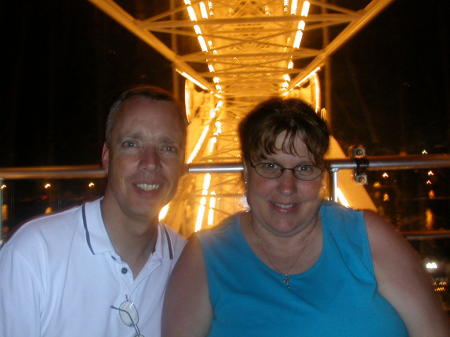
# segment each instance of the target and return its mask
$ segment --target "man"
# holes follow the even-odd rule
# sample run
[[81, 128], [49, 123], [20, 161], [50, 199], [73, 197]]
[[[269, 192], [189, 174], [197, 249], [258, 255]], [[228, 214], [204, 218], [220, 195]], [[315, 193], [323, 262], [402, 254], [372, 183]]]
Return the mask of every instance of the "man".
[[186, 132], [186, 118], [170, 95], [158, 88], [145, 86], [133, 88], [123, 93], [111, 108], [106, 125], [106, 139], [102, 153], [102, 163], [107, 174], [107, 184], [103, 198], [63, 212], [39, 218], [24, 224], [0, 250], [0, 337], [40, 336], [51, 337], [108, 336], [142, 336], [151, 337], [160, 336], [160, 326], [162, 303], [168, 277], [185, 244], [184, 240], [158, 220], [159, 211], [174, 195], [178, 181], [184, 170], [184, 151]]

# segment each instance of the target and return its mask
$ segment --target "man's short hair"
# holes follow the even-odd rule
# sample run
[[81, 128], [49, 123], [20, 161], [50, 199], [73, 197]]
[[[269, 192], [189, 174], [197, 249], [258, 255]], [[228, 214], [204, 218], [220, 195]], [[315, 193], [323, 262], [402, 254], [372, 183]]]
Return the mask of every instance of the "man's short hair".
[[128, 89], [120, 94], [116, 100], [115, 100], [110, 109], [106, 120], [105, 137], [106, 144], [109, 145], [111, 140], [111, 135], [117, 115], [117, 113], [125, 102], [132, 97], [137, 96], [148, 98], [149, 100], [170, 102], [174, 104], [176, 108], [182, 129], [185, 136], [188, 122], [186, 116], [183, 106], [167, 91], [159, 87], [148, 85], [140, 85]]

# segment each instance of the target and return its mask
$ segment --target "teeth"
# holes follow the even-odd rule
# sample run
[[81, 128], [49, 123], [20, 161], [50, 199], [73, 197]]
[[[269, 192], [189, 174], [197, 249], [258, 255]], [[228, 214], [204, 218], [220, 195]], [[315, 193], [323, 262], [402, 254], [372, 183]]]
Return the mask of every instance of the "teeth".
[[141, 183], [143, 184], [137, 184], [137, 187], [145, 191], [149, 191], [159, 189], [160, 185], [158, 184], [147, 184]]
[[293, 204], [284, 204], [274, 203], [275, 205], [276, 206], [280, 208], [287, 209], [292, 208], [293, 206]]

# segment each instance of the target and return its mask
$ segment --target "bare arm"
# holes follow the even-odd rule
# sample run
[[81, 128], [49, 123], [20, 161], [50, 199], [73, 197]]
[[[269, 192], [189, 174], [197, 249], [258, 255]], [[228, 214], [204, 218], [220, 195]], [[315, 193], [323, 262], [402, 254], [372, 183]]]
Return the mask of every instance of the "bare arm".
[[199, 241], [196, 237], [192, 237], [187, 244], [174, 269], [170, 279], [165, 297], [162, 325], [162, 337], [203, 337], [207, 335], [209, 330], [212, 316], [212, 311], [210, 302], [206, 272], [202, 253]]
[[376, 276], [380, 294], [390, 302], [400, 315], [404, 321], [411, 337], [450, 337], [450, 332], [447, 318], [438, 299], [433, 292], [432, 288], [431, 279], [422, 266], [418, 255], [411, 246], [400, 234], [396, 232], [392, 225], [386, 221], [380, 216], [372, 212], [366, 211], [365, 216]]

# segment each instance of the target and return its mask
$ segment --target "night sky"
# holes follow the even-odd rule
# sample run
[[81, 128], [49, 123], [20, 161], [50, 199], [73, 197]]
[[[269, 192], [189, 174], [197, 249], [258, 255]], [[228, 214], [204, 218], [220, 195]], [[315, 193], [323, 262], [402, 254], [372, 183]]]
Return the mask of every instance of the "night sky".
[[[43, 2], [31, 1], [4, 1], [1, 5], [1, 19], [4, 25], [2, 75], [4, 86], [0, 116], [0, 167], [97, 164], [103, 138], [105, 116], [114, 96], [128, 85], [146, 82], [172, 90], [170, 63], [88, 2], [83, 0], [48, 0]], [[413, 0], [397, 0], [332, 57], [332, 131], [345, 148], [352, 144], [365, 144], [369, 155], [408, 153], [417, 155], [424, 147], [431, 153], [450, 153], [449, 113], [449, 43], [448, 34], [449, 22], [446, 18], [445, 1], [435, 0], [424, 2]], [[160, 1], [146, 1], [146, 9], [156, 6]], [[127, 5], [137, 8], [140, 3], [128, 1]]]

